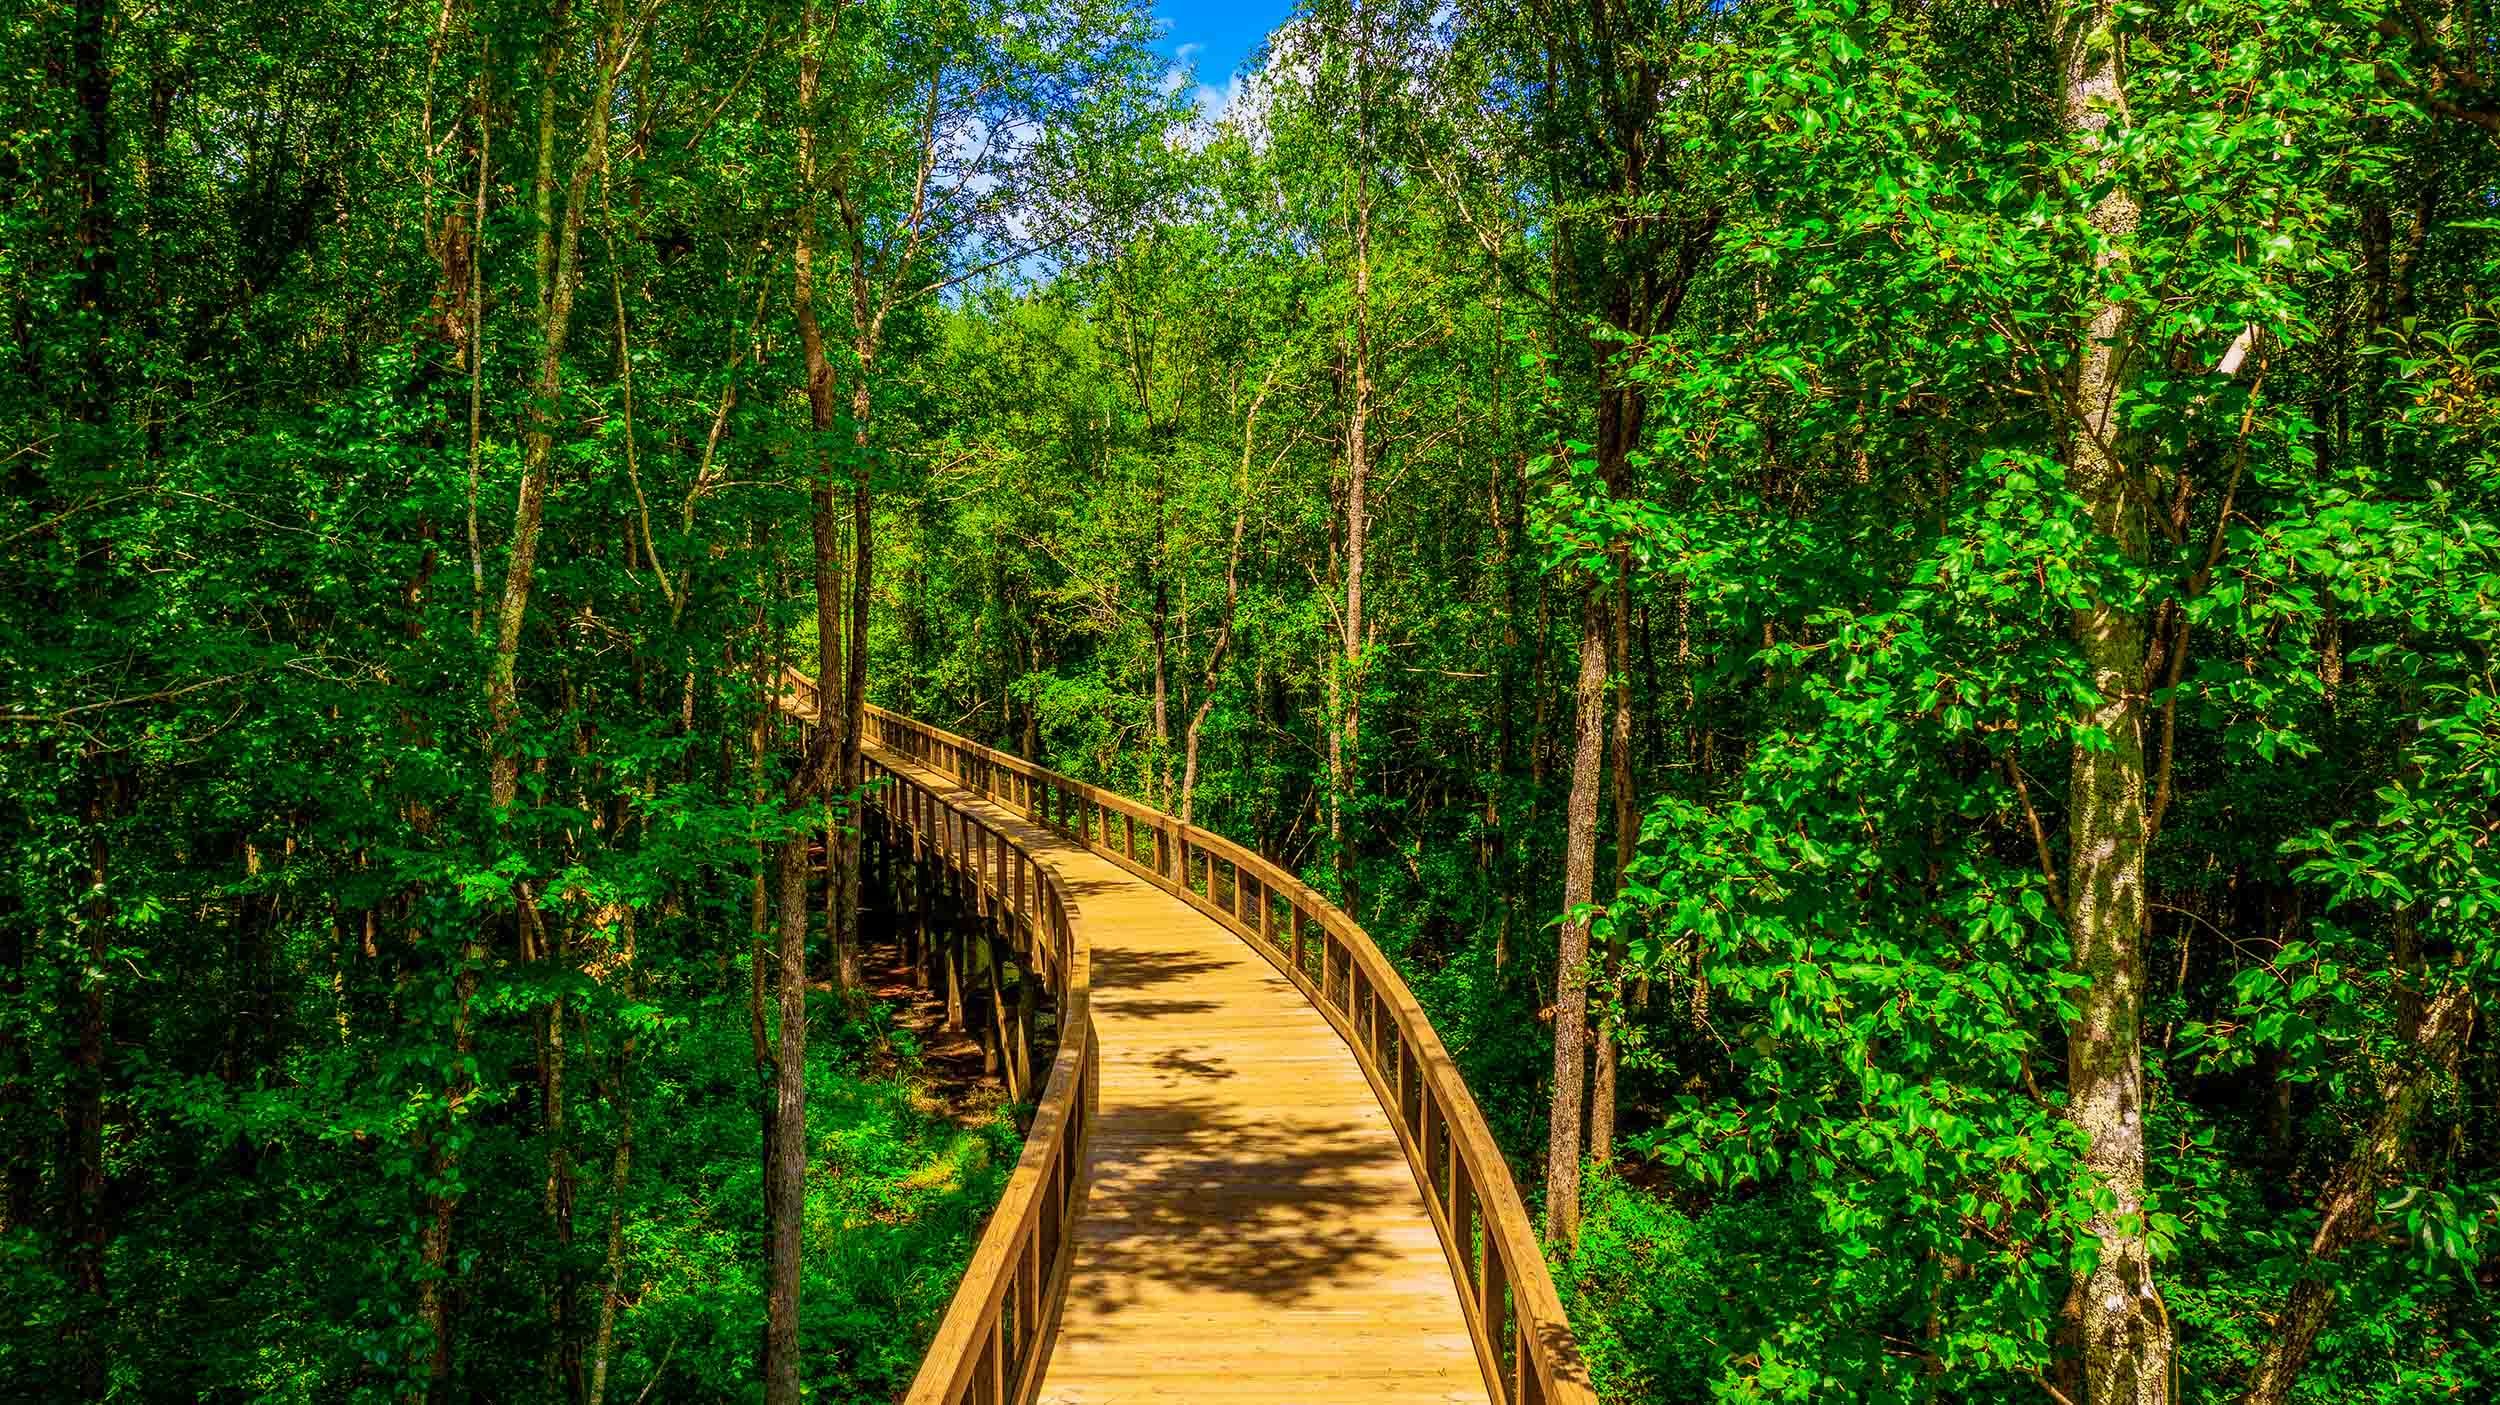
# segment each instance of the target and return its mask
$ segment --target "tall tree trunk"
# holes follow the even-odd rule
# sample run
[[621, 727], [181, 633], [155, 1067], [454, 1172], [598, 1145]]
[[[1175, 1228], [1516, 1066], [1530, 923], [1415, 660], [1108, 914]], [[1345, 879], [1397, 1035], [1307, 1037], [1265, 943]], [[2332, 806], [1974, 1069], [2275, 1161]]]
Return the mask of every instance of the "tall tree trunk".
[[[773, 1063], [772, 1136], [765, 1148], [766, 1210], [766, 1323], [761, 1366], [766, 1405], [796, 1405], [801, 1397], [798, 1321], [806, 1156], [805, 1022], [808, 840], [803, 826], [783, 841], [777, 858], [779, 920], [776, 947], [779, 1031]], [[833, 476], [824, 445], [835, 426], [834, 386], [815, 303], [816, 224], [816, 104], [820, 79], [816, 8], [811, 2], [804, 11], [799, 70], [799, 165], [803, 196], [794, 248], [793, 309], [802, 340], [813, 441], [811, 497], [811, 542], [818, 638], [815, 735], [809, 759], [791, 779], [783, 800], [794, 817], [822, 804], [830, 788], [821, 758], [834, 739], [844, 647]], [[829, 886], [839, 848], [835, 833], [825, 835]]]
[[[542, 299], [540, 358], [524, 440], [523, 470], [487, 688], [491, 799], [499, 810], [508, 808], [516, 797], [519, 759], [509, 739], [518, 719], [517, 672], [520, 639], [533, 582], [562, 380], [562, 359], [580, 278], [579, 237], [591, 182], [605, 171], [615, 80], [626, 54], [622, 0], [608, 0], [608, 27], [599, 54], [591, 102], [584, 119], [586, 146], [573, 168], [554, 254], [555, 274]], [[542, 171], [552, 158], [542, 146]]]
[[82, 960], [67, 968], [63, 1006], [76, 1011], [68, 1048], [60, 1174], [63, 1211], [60, 1257], [73, 1298], [61, 1331], [80, 1399], [104, 1400], [108, 1376], [107, 1346], [110, 1311], [106, 1266], [109, 1226], [106, 1207], [105, 1121], [107, 1005], [103, 975], [114, 912], [108, 894], [110, 850], [104, 833], [118, 808], [113, 781], [100, 781], [86, 816], [90, 833], [90, 891], [97, 895], [82, 906], [79, 924]]
[[779, 917], [776, 943], [779, 1021], [776, 1058], [774, 1135], [766, 1167], [769, 1194], [766, 1330], [762, 1372], [766, 1405], [797, 1405], [801, 1398], [798, 1317], [807, 1148], [805, 1052], [806, 1020], [805, 940], [808, 926], [808, 842], [803, 829], [781, 845], [778, 861]]
[[1574, 753], [1566, 814], [1567, 829], [1554, 1022], [1555, 1053], [1547, 1164], [1547, 1240], [1567, 1255], [1576, 1248], [1579, 1231], [1588, 1000], [1587, 982], [1589, 923], [1584, 909], [1592, 901], [1599, 803], [1606, 731], [1607, 615], [1602, 586], [1591, 583], [1584, 604], [1576, 701]]
[[[429, 1190], [428, 1210], [419, 1241], [418, 1316], [426, 1331], [425, 1398], [429, 1405], [441, 1405], [449, 1399], [453, 1361], [451, 1302], [452, 1247], [459, 1197], [449, 1190]], [[471, 1018], [481, 946], [473, 937], [464, 936], [454, 976], [452, 1047], [455, 1065], [465, 1070], [475, 1047]], [[451, 1126], [431, 1128], [424, 1134], [428, 1184], [439, 1188], [449, 1183], [458, 1171]], [[470, 1094], [471, 1081], [465, 1072], [455, 1075], [446, 1100], [446, 1119], [455, 1125]]]
[[1238, 571], [1245, 538], [1251, 462], [1258, 414], [1277, 377], [1272, 370], [1253, 399], [1245, 416], [1242, 454], [1234, 485], [1236, 509], [1227, 564], [1225, 603], [1218, 633], [1206, 663], [1200, 689], [1200, 699], [1187, 726], [1184, 745], [1185, 759], [1177, 813], [1184, 824], [1193, 822], [1195, 788], [1198, 775], [1202, 729], [1214, 701], [1215, 691], [1233, 640], [1238, 607]]
[[855, 991], [864, 984], [860, 968], [861, 836], [855, 816], [848, 814], [864, 781], [866, 654], [874, 568], [873, 496], [869, 474], [870, 369], [877, 353], [873, 339], [863, 337], [855, 344], [860, 358], [853, 394], [855, 460], [851, 493], [853, 549], [850, 576], [849, 650], [840, 737], [839, 779], [846, 819], [826, 841], [830, 867], [827, 881], [840, 885], [834, 907], [833, 940], [844, 964], [844, 990]]
[[[549, 247], [544, 215], [552, 184], [552, 82], [565, 19], [560, 6], [542, 74], [540, 184], [542, 274], [552, 258], [552, 279], [542, 279], [539, 362], [524, 440], [523, 472], [487, 685], [490, 800], [499, 814], [508, 812], [518, 798], [519, 754], [511, 737], [518, 721], [518, 659], [543, 519], [565, 345], [580, 277], [579, 237], [591, 182], [605, 172], [615, 81], [628, 49], [622, 0], [607, 0], [605, 33], [597, 54], [591, 102], [584, 114], [585, 146], [571, 173], [560, 232]], [[432, 1342], [429, 1398], [439, 1398], [448, 1388], [450, 1357], [448, 1301], [442, 1280], [451, 1266], [450, 1243], [459, 1200], [457, 1186], [456, 1163], [447, 1141], [437, 1140], [433, 1152], [442, 1162], [432, 1181], [430, 1220], [421, 1240], [420, 1315], [427, 1321]], [[454, 1041], [466, 1053], [478, 946], [469, 942], [454, 978]], [[455, 1117], [468, 1092], [466, 1073], [458, 1075], [449, 1101]]]
[[482, 339], [486, 216], [493, 166], [491, 132], [493, 66], [487, 61], [486, 42], [482, 37], [477, 95], [478, 167], [468, 244], [466, 313], [468, 318], [466, 356], [470, 372], [466, 512], [466, 530], [472, 590], [470, 626], [473, 639], [482, 634], [485, 597], [484, 554], [476, 509], [482, 473], [483, 371], [486, 350]]
[[1155, 578], [1151, 591], [1152, 602], [1149, 622], [1151, 654], [1151, 738], [1144, 791], [1158, 807], [1171, 808], [1172, 798], [1164, 782], [1168, 780], [1167, 759], [1171, 748], [1168, 647], [1170, 604], [1161, 541], [1162, 533], [1158, 526], [1155, 560], [1150, 566]]
[[[70, 1016], [60, 1172], [63, 1209], [59, 1252], [72, 1297], [61, 1331], [77, 1392], [85, 1399], [102, 1400], [108, 1381], [107, 1188], [105, 1152], [107, 1025], [105, 974], [113, 907], [110, 900], [108, 827], [122, 809], [113, 756], [90, 744], [82, 758], [92, 786], [85, 817], [90, 837], [90, 898], [79, 910], [80, 959], [65, 969], [60, 1009]], [[86, 333], [78, 383], [70, 408], [66, 457], [103, 483], [115, 469], [115, 393], [111, 340], [116, 313], [114, 292], [117, 246], [110, 181], [112, 148], [112, 74], [106, 49], [110, 0], [77, 0], [70, 37], [69, 77], [78, 111], [69, 131], [78, 213], [75, 234], [77, 308]]]
[[540, 50], [536, 162], [533, 186], [535, 287], [539, 316], [545, 318], [555, 278], [557, 242], [554, 205], [557, 116], [556, 76], [567, 41], [571, 0], [553, 0]]
[[[2141, 1014], [2146, 974], [2147, 775], [2140, 703], [2148, 637], [2138, 600], [2123, 594], [2097, 597], [2073, 614], [2073, 633], [2099, 695], [2084, 723], [2107, 740], [2072, 748], [2068, 800], [2070, 862], [2067, 912], [2077, 973], [2084, 979], [2069, 1035], [2067, 1116], [2087, 1135], [2086, 1169], [2112, 1203], [2088, 1228], [2098, 1242], [2097, 1261], [2076, 1295], [2088, 1405], [2161, 1405], [2168, 1400], [2174, 1332], [2154, 1281], [2144, 1203], [2146, 1148]], [[2124, 559], [2141, 563], [2147, 554], [2147, 503], [2115, 451], [2133, 316], [2130, 305], [2113, 290], [2089, 313], [2073, 378], [2069, 415], [2071, 484], [2090, 510], [2094, 530]], [[2069, 133], [2105, 165], [2115, 160], [2110, 123], [2123, 113], [2124, 96], [2113, 0], [2093, 0], [2086, 8], [2060, 12], [2056, 41], [2062, 72], [2063, 117]], [[2124, 185], [2112, 184], [2090, 213], [2096, 235], [2095, 271], [2113, 288], [2130, 256], [2140, 209]]]
[[[1614, 921], [1618, 925], [1629, 913], [1621, 899], [1637, 837], [1631, 758], [1633, 728], [1628, 585], [1625, 574], [1617, 574], [1612, 637], [1613, 702], [1610, 755], [1614, 826]], [[1616, 1031], [1622, 1017], [1622, 968], [1626, 944], [1620, 925], [1613, 926], [1603, 953], [1601, 1005], [1594, 1035], [1592, 1091], [1588, 1138], [1590, 1159], [1601, 1167], [1611, 1165], [1616, 1122], [1616, 1091], [1620, 1060]]]
[[547, 1143], [544, 1206], [553, 1232], [554, 1246], [549, 1307], [550, 1340], [546, 1366], [550, 1387], [567, 1399], [580, 1398], [580, 1345], [574, 1323], [573, 1205], [576, 1191], [568, 1136], [565, 1076], [567, 1000], [561, 993], [546, 1013], [541, 1040], [542, 1098]]
[[[778, 854], [769, 856], [760, 829], [753, 840], [749, 917], [749, 1029], [751, 1060], [759, 1080], [759, 1142], [764, 1222], [762, 1243], [768, 1299], [767, 1321], [758, 1356], [768, 1383], [776, 1368], [770, 1296], [780, 1281], [777, 1259], [781, 1216], [781, 1183], [775, 1172], [780, 1160], [780, 1070], [769, 1015], [777, 989], [778, 954], [771, 908]], [[771, 693], [777, 662], [765, 644], [765, 606], [759, 601], [755, 613], [752, 670], [758, 690], [750, 735], [748, 796], [751, 805], [760, 813], [768, 798], [764, 767], [771, 735]]]
[[[609, 1184], [609, 1208], [604, 1260], [605, 1282], [593, 1345], [586, 1405], [603, 1405], [613, 1350], [616, 1321], [623, 1294], [625, 1199], [629, 1183], [634, 1140], [634, 1115], [631, 1079], [637, 1037], [629, 1031], [623, 1037], [608, 1100], [617, 1110], [619, 1125]], [[625, 944], [625, 994], [638, 998], [641, 988], [634, 948], [634, 914], [629, 907], [619, 917]]]
[[[799, 134], [800, 175], [806, 196], [794, 250], [793, 309], [802, 344], [811, 427], [816, 437], [810, 498], [815, 600], [819, 655], [816, 694], [819, 744], [848, 750], [843, 733], [849, 726], [848, 693], [854, 687], [845, 649], [845, 605], [836, 478], [826, 451], [837, 421], [836, 388], [817, 309], [818, 214], [815, 198], [817, 147], [814, 106], [821, 80], [820, 62], [811, 48], [801, 58], [799, 93], [802, 115]], [[838, 988], [848, 997], [861, 986], [856, 949], [841, 920], [842, 889], [836, 877], [842, 857], [838, 826], [826, 834], [828, 936], [833, 950]], [[815, 788], [817, 801], [828, 802], [846, 769]], [[815, 35], [815, 10], [811, 4], [806, 15], [807, 35]], [[809, 797], [793, 795], [794, 805]]]
[[1371, 18], [1360, 0], [1354, 0], [1350, 12], [1355, 70], [1355, 191], [1352, 210], [1353, 316], [1348, 433], [1344, 595], [1339, 669], [1337, 735], [1331, 742], [1331, 777], [1336, 796], [1332, 824], [1340, 901], [1350, 917], [1361, 917], [1351, 830], [1340, 818], [1360, 780], [1365, 624], [1364, 620], [1369, 478], [1371, 232], [1373, 204], [1369, 91]]

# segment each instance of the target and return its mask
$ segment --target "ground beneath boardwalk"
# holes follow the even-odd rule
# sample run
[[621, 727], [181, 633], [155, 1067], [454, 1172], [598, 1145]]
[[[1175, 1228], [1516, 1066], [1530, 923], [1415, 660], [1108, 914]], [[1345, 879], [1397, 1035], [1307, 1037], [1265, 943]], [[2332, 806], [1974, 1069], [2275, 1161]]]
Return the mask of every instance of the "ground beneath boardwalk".
[[[861, 956], [866, 993], [889, 1010], [896, 1028], [909, 1033], [921, 1051], [919, 1071], [912, 1081], [914, 1106], [925, 1114], [943, 1117], [967, 1129], [988, 1122], [1009, 1099], [1003, 1073], [985, 1071], [985, 1052], [970, 1032], [946, 1029], [944, 991], [921, 988], [898, 945], [872, 942]], [[1055, 1017], [1047, 1006], [1036, 1015], [1031, 1058], [1037, 1080], [1045, 1076], [1055, 1051]], [[1033, 1095], [1029, 1092], [1025, 1104], [1014, 1109], [1014, 1120], [1020, 1136], [1029, 1127]]]

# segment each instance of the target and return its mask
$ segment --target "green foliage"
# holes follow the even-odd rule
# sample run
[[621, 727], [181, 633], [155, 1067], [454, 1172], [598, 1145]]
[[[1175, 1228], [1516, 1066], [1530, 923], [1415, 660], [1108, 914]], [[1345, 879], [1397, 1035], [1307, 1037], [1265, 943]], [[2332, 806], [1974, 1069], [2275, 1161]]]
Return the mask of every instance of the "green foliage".
[[[1703, 1400], [1772, 1322], [1818, 1315], [1814, 1297], [1822, 1245], [1798, 1229], [1812, 1214], [1777, 1198], [1715, 1206], [1690, 1216], [1661, 1196], [1611, 1175], [1599, 1175], [1588, 1185], [1582, 1239], [1574, 1258], [1560, 1270], [1567, 1308], [1600, 1394], [1605, 1399]], [[1792, 1377], [1794, 1368], [1767, 1365], [1762, 1376]]]
[[[2142, 960], [2148, 1241], [2192, 1400], [2243, 1391], [2304, 1278], [2338, 1290], [2298, 1399], [2486, 1391], [2487, 1059], [2421, 1045], [2424, 1002], [2488, 991], [2493, 725], [2491, 149], [2453, 93], [2456, 33], [2489, 33], [2487, 5], [2423, 12], [2226, 2], [2115, 11], [2123, 100], [2098, 138], [2061, 104], [2063, 14], [1945, 5], [1519, 7], [1310, 6], [1274, 38], [1238, 112], [1179, 160], [1196, 198], [1041, 288], [966, 304], [950, 454], [965, 476], [890, 526], [925, 581], [884, 643], [919, 708], [1170, 805], [1188, 720], [1201, 714], [1198, 816], [1334, 887], [1345, 847], [1365, 920], [1433, 1011], [1523, 1177], [1544, 1138], [1556, 916], [1582, 593], [1623, 591], [1638, 837], [1620, 883], [1594, 883], [1599, 1015], [1622, 1050], [1620, 1146], [1638, 1172], [1595, 1182], [1571, 1292], [1609, 1393], [1623, 1399], [2031, 1400], [2074, 1356], [2060, 1312], [2111, 1202], [2066, 1111], [2068, 1035], [2089, 985], [2068, 927], [2074, 765], [2119, 751], [2074, 621], [2108, 602], [2150, 640], [2136, 701], [2151, 913]], [[1376, 439], [1360, 753], [1342, 841], [1326, 834], [1357, 307], [1373, 318]], [[2111, 454], [2132, 478], [2129, 527], [2079, 473], [2070, 385], [2097, 314], [2125, 314]], [[2321, 1199], [2373, 1147], [2375, 1225], [2317, 1252]], [[1387, 210], [1367, 261], [1348, 233], [1362, 191]], [[2118, 185], [2137, 210], [2123, 231], [2100, 222]]]
[[[907, 1035], [860, 1019], [846, 1023], [831, 1001], [818, 1001], [820, 1016], [833, 1026], [812, 1031], [809, 1078], [810, 1158], [801, 1305], [808, 1389], [825, 1399], [892, 1399], [907, 1385], [1020, 1149], [1005, 1107], [967, 1128], [929, 1108]], [[624, 1227], [629, 1280], [639, 1285], [617, 1326], [629, 1346], [614, 1367], [619, 1379], [677, 1398], [730, 1398], [748, 1393], [763, 1307], [754, 1267], [763, 1193], [750, 1106], [740, 1092], [750, 1079], [743, 1032], [734, 1018], [715, 1018], [661, 1051], [671, 1075], [654, 1087], [637, 1164], [649, 1168]], [[861, 1069], [881, 1043], [897, 1050], [891, 1068]]]
[[[2068, 5], [1311, 2], [1276, 32], [1219, 120], [1158, 79], [1136, 3], [301, 6], [39, 2], [1, 15], [0, 480], [0, 1380], [163, 1399], [522, 1398], [606, 1399], [745, 1395], [757, 1371], [765, 1010], [750, 1004], [773, 849], [843, 822], [791, 784], [775, 674], [864, 647], [877, 699], [1180, 810], [1349, 902], [1434, 1015], [1532, 1201], [1542, 1201], [1559, 991], [1585, 980], [1620, 1074], [1578, 1249], [1556, 1267], [1610, 1400], [2017, 1401], [2074, 1380], [2068, 1296], [2111, 1232], [2145, 1240], [2185, 1400], [2236, 1400], [2323, 1302], [2293, 1400], [2461, 1400], [2500, 1391], [2491, 1302], [2500, 1072], [2487, 1049], [2500, 893], [2500, 330], [2489, 0]], [[900, 1387], [1015, 1149], [1002, 1115], [962, 1128], [924, 1108], [910, 1041], [871, 1007], [814, 1002], [802, 1337], [820, 1397], [882, 1399]], [[2071, 1111], [2079, 1010], [2135, 979], [2144, 1212], [2120, 1215]], [[2133, 956], [2093, 967], [2075, 913], [2100, 764], [2126, 772], [2147, 843]], [[824, 488], [832, 585], [865, 560], [866, 639], [820, 638], [814, 537]], [[1356, 401], [1367, 447], [1361, 630], [1350, 630]], [[813, 400], [794, 287], [804, 231], [827, 383]], [[2100, 673], [2077, 633], [2096, 613], [2129, 625], [2142, 655]], [[546, 497], [508, 648], [496, 627], [535, 488]], [[1608, 654], [1603, 716], [1578, 711], [1584, 621]], [[2070, 94], [2073, 44], [2116, 58], [2115, 93]], [[2109, 340], [2107, 435], [2074, 395]], [[1591, 922], [1589, 969], [1560, 968], [1562, 920]]]
[[[921, 365], [960, 280], [1092, 217], [1106, 169], [1162, 128], [1133, 3], [801, 5], [286, 5], [230, 0], [163, 8], [42, 0], [0, 20], [0, 481], [0, 1394], [204, 1400], [719, 1398], [749, 1394], [762, 1314], [761, 1130], [771, 1087], [765, 986], [750, 979], [772, 849], [836, 837], [850, 797], [791, 794], [799, 730], [774, 717], [781, 666], [825, 663], [810, 584], [812, 490], [828, 471], [869, 495], [912, 476]], [[817, 1003], [805, 1309], [807, 1371], [825, 1399], [885, 1397], [907, 1376], [1015, 1151], [1003, 1115], [963, 1130], [919, 1108], [914, 1055], [854, 994]], [[793, 249], [805, 220], [842, 413], [820, 434], [798, 346]], [[833, 930], [808, 929], [810, 979], [834, 977]], [[802, 103], [802, 53], [824, 82]]]

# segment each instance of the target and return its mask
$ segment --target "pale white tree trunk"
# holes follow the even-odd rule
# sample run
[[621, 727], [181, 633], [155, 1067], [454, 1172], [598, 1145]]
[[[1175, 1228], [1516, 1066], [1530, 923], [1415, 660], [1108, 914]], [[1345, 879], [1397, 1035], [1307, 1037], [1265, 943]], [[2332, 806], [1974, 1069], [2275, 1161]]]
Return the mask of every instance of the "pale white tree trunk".
[[[2087, 1137], [2086, 1168], [2112, 1203], [2089, 1224], [2098, 1247], [2097, 1264], [2075, 1289], [2087, 1405], [2167, 1405], [2174, 1344], [2172, 1322], [2155, 1284], [2145, 1214], [2146, 1145], [2141, 1017], [2146, 979], [2147, 775], [2142, 713], [2147, 633], [2139, 602], [2123, 591], [2074, 611], [2072, 629], [2099, 698], [2084, 722], [2107, 738], [2100, 745], [2076, 745], [2070, 757], [2068, 915], [2075, 970], [2085, 979], [2069, 1034], [2067, 1116]], [[2095, 531], [2130, 562], [2146, 559], [2148, 525], [2143, 490], [2116, 452], [2134, 309], [2112, 292], [2088, 314], [2068, 407], [2070, 484], [2088, 506]], [[2061, 12], [2057, 40], [2064, 121], [2072, 137], [2099, 161], [2115, 161], [2112, 127], [2124, 120], [2124, 95], [2113, 0]], [[2131, 192], [2114, 182], [2091, 211], [2096, 271], [2104, 287], [2114, 287], [2135, 239], [2141, 210]]]

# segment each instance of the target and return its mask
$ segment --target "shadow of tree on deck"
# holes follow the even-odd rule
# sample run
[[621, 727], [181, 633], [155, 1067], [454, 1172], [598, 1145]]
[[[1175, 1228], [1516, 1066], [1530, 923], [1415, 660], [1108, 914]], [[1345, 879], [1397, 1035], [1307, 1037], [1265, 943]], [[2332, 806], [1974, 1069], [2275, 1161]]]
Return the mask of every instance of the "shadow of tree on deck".
[[1219, 1056], [1194, 1057], [1183, 1048], [1173, 1047], [1152, 1059], [1151, 1066], [1177, 1080], [1220, 1081], [1236, 1077], [1237, 1073]]
[[[1095, 1179], [1081, 1226], [1080, 1266], [1069, 1286], [1069, 1315], [1114, 1314], [1137, 1303], [1146, 1284], [1250, 1295], [1279, 1308], [1301, 1302], [1326, 1285], [1368, 1277], [1392, 1256], [1375, 1212], [1416, 1199], [1411, 1174], [1381, 1126], [1313, 1118], [1263, 1122], [1214, 1099], [1191, 1098], [1123, 1112], [1098, 1128]], [[1205, 1078], [1232, 1077], [1220, 1068]]]
[[1164, 986], [1185, 985], [1195, 978], [1226, 969], [1232, 962], [1182, 953], [1105, 944], [1106, 933], [1092, 933], [1091, 985], [1096, 1009], [1140, 1020], [1211, 1012], [1221, 1007], [1217, 1001], [1150, 994]]

